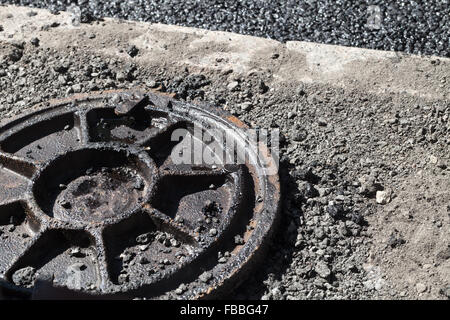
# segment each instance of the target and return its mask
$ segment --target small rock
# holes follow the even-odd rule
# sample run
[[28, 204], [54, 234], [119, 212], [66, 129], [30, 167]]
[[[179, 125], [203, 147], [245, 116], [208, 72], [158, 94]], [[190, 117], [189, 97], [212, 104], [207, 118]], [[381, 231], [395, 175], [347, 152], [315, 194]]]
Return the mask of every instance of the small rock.
[[142, 244], [144, 245], [150, 242], [151, 238], [151, 234], [149, 233], [144, 233], [146, 234], [142, 234], [137, 237], [136, 236], [136, 241], [138, 244]]
[[60, 203], [61, 207], [63, 207], [65, 209], [70, 209], [72, 207], [70, 202], [66, 200], [64, 200]]
[[149, 247], [148, 243], [147, 245], [142, 245], [138, 246], [139, 250], [142, 251], [146, 251]]
[[329, 213], [331, 217], [335, 219], [339, 219], [342, 218], [345, 212], [344, 208], [342, 204], [335, 204], [335, 203], [330, 201], [330, 203], [327, 208], [327, 212]]
[[450, 286], [448, 286], [446, 287], [441, 289], [440, 292], [440, 293], [448, 298], [450, 298]]
[[236, 235], [234, 238], [234, 241], [236, 245], [242, 245], [244, 244], [244, 240], [240, 235]]
[[141, 179], [137, 179], [137, 180], [134, 185], [133, 188], [137, 190], [143, 190], [145, 186], [145, 184], [143, 180]]
[[60, 75], [58, 78], [58, 82], [62, 85], [68, 84], [67, 83], [67, 77]]
[[358, 225], [363, 225], [365, 222], [363, 215], [361, 213], [354, 211], [356, 212], [352, 212], [350, 217], [351, 221]]
[[181, 284], [175, 291], [176, 294], [179, 295], [183, 294], [187, 289], [187, 286], [185, 284]]
[[210, 228], [209, 234], [212, 236], [216, 236], [218, 232], [217, 229], [213, 228], [211, 230]]
[[75, 84], [72, 86], [72, 90], [76, 93], [78, 93], [82, 91], [82, 86], [79, 84]]
[[146, 83], [147, 86], [151, 88], [153, 88], [157, 87], [157, 84], [155, 80], [148, 80]]
[[202, 273], [199, 277], [199, 280], [204, 283], [208, 283], [212, 278], [213, 277], [211, 272], [206, 272]]
[[172, 247], [178, 247], [180, 246], [180, 242], [179, 242], [175, 239], [170, 239], [170, 243]]
[[288, 112], [287, 117], [288, 119], [292, 119], [295, 118], [296, 114], [297, 116], [296, 112]]
[[53, 68], [55, 72], [62, 74], [66, 73], [68, 71], [69, 67], [67, 64], [63, 63], [61, 64], [55, 65]]
[[164, 246], [170, 248], [172, 244], [171, 243], [170, 239], [169, 238], [165, 238], [163, 242]]
[[174, 220], [177, 224], [178, 223], [182, 224], [184, 221], [184, 219], [180, 216], [176, 216]]
[[384, 280], [380, 278], [378, 278], [374, 283], [374, 289], [378, 291], [380, 291], [385, 285], [386, 284]]
[[318, 118], [317, 123], [319, 126], [327, 126], [327, 121], [323, 118], [319, 117], [321, 118]]
[[430, 163], [433, 164], [437, 164], [438, 162], [438, 158], [436, 156], [432, 155], [430, 157]]
[[30, 42], [32, 45], [36, 47], [39, 46], [40, 40], [37, 38], [35, 37], [31, 39]]
[[374, 180], [376, 179], [372, 176], [365, 176], [358, 179], [361, 184], [361, 185], [359, 189], [359, 193], [366, 196], [371, 198], [375, 196], [377, 191], [381, 191], [383, 189], [381, 185]]
[[416, 137], [421, 137], [425, 135], [426, 133], [426, 129], [422, 127], [422, 128], [419, 129], [416, 133]]
[[274, 287], [276, 288], [273, 288], [270, 292], [272, 295], [274, 299], [278, 300], [282, 297], [282, 293], [280, 289], [278, 287]]
[[395, 229], [391, 234], [388, 240], [388, 244], [391, 248], [395, 248], [407, 242], [402, 238], [402, 237], [399, 231]]
[[389, 191], [377, 191], [376, 194], [376, 202], [383, 205], [389, 203], [391, 200], [391, 195]]
[[74, 247], [76, 248], [71, 248], [69, 254], [70, 257], [76, 257], [78, 258], [85, 257], [85, 254], [81, 252], [80, 248], [78, 247]]
[[307, 136], [306, 132], [302, 131], [298, 131], [300, 132], [296, 132], [292, 134], [292, 139], [297, 142], [299, 142], [304, 141], [307, 137]]
[[293, 175], [294, 177], [295, 178], [303, 181], [307, 181], [311, 183], [314, 183], [320, 179], [317, 175], [313, 173], [311, 169], [307, 169], [305, 170], [296, 170]]
[[348, 236], [349, 232], [345, 224], [346, 223], [341, 223], [343, 224], [339, 224], [339, 226], [337, 228], [339, 234], [344, 237], [347, 236]]
[[398, 123], [398, 119], [396, 118], [389, 118], [391, 119], [387, 119], [385, 122], [388, 124], [392, 124], [390, 125], [396, 124]]
[[425, 284], [421, 283], [417, 283], [416, 285], [416, 289], [417, 293], [420, 293], [418, 294], [425, 292], [427, 290], [427, 286]]
[[445, 163], [441, 160], [435, 165], [439, 168], [445, 170], [447, 168], [447, 164]]
[[267, 92], [269, 89], [269, 87], [261, 80], [259, 83], [258, 90], [259, 88], [259, 93], [263, 94]]
[[439, 259], [444, 260], [444, 261], [449, 259], [450, 257], [450, 244], [449, 246], [438, 253], [437, 256]]
[[249, 111], [252, 107], [252, 103], [250, 102], [245, 102], [241, 104], [241, 110], [245, 111]]
[[227, 262], [227, 258], [225, 257], [221, 257], [218, 261], [218, 263], [223, 264]]
[[23, 54], [23, 49], [19, 48], [15, 48], [9, 55], [8, 57], [12, 62], [16, 62], [20, 60], [22, 58]]
[[227, 89], [230, 91], [234, 91], [237, 90], [238, 86], [239, 86], [239, 82], [235, 81], [232, 82], [227, 85]]
[[324, 261], [319, 261], [316, 265], [314, 270], [319, 276], [323, 278], [327, 278], [331, 275], [331, 271], [327, 265]]
[[141, 256], [138, 261], [140, 265], [141, 264], [144, 265], [144, 264], [148, 264], [149, 262], [149, 261], [145, 256]]
[[121, 81], [129, 80], [130, 76], [129, 73], [128, 73], [124, 71], [118, 71], [116, 74], [116, 80]]
[[35, 280], [36, 276], [36, 270], [32, 267], [27, 267], [20, 269], [15, 272], [12, 277], [13, 283], [19, 286], [31, 287], [33, 284]]
[[120, 104], [123, 100], [121, 96], [122, 95], [116, 94], [114, 94], [111, 98], [110, 103], [111, 101], [111, 104], [115, 105]]
[[311, 183], [306, 183], [303, 190], [303, 194], [307, 199], [312, 198], [319, 196], [319, 193]]
[[129, 56], [134, 57], [139, 53], [139, 49], [134, 45], [130, 45], [132, 46], [128, 47], [127, 52]]
[[364, 281], [363, 284], [365, 288], [369, 290], [373, 290], [374, 288], [374, 282], [371, 280], [366, 280], [368, 281]]
[[129, 282], [129, 275], [127, 274], [120, 274], [118, 278], [118, 283], [120, 284], [124, 284], [128, 282]]
[[124, 263], [126, 263], [132, 260], [135, 255], [135, 254], [129, 251], [125, 251], [118, 257], [122, 259]]
[[314, 229], [314, 234], [316, 239], [320, 240], [324, 239], [326, 235], [323, 228], [321, 227], [319, 227]]

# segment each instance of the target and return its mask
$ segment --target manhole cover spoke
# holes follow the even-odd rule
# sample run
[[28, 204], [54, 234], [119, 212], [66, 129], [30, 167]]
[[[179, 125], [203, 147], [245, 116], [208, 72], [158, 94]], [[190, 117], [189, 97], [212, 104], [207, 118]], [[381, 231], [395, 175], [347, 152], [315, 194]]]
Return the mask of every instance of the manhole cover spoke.
[[94, 249], [95, 253], [95, 257], [97, 264], [97, 273], [98, 279], [97, 288], [105, 292], [107, 292], [109, 288], [113, 286], [108, 268], [107, 249], [104, 238], [103, 233], [103, 228], [95, 228], [89, 231], [89, 232], [93, 239]]
[[160, 231], [167, 232], [171, 234], [178, 240], [195, 246], [198, 244], [196, 239], [198, 235], [192, 230], [185, 226], [181, 223], [176, 221], [160, 211], [149, 206], [144, 206], [144, 212], [147, 213]]
[[35, 161], [27, 159], [22, 157], [9, 154], [8, 153], [0, 152], [0, 167], [7, 169], [16, 173], [26, 178], [31, 178], [35, 172], [39, 169], [39, 164]]
[[31, 292], [36, 277], [43, 275], [52, 279], [53, 285], [94, 294], [126, 294], [130, 297], [159, 298], [181, 296], [185, 298], [198, 298], [230, 288], [246, 275], [241, 270], [249, 270], [249, 263], [256, 263], [257, 252], [263, 248], [273, 229], [278, 211], [279, 185], [277, 175], [265, 176], [258, 157], [269, 156], [252, 154], [256, 148], [245, 148], [250, 157], [243, 164], [227, 163], [226, 159], [237, 151], [214, 140], [218, 137], [213, 129], [233, 133], [241, 146], [245, 144], [244, 135], [224, 111], [210, 107], [206, 109], [174, 100], [170, 96], [138, 91], [117, 91], [82, 96], [57, 102], [0, 128], [0, 183], [4, 190], [0, 197], [0, 277], [18, 291]]
[[81, 111], [75, 112], [75, 125], [77, 130], [77, 134], [80, 145], [87, 145], [90, 139], [89, 134], [89, 130], [87, 116], [87, 111], [85, 110], [86, 111]]
[[158, 117], [153, 119], [152, 124], [155, 129], [149, 136], [142, 139], [136, 142], [136, 145], [143, 147], [147, 147], [147, 149], [152, 150], [157, 150], [165, 144], [171, 145], [171, 139], [174, 132], [179, 129], [185, 129], [187, 124], [183, 121], [178, 121], [174, 119], [170, 118], [166, 118], [162, 117], [166, 122], [161, 120], [157, 121]]

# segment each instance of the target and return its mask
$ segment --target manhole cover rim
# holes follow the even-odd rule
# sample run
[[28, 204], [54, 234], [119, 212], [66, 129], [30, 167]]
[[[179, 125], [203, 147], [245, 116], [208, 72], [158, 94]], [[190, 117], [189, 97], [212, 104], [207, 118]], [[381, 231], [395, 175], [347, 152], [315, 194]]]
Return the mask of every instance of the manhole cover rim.
[[[259, 214], [254, 228], [245, 244], [240, 248], [239, 252], [228, 259], [227, 263], [222, 265], [218, 264], [211, 270], [214, 274], [216, 268], [228, 269], [224, 272], [225, 276], [219, 278], [215, 277], [211, 282], [209, 292], [189, 292], [182, 295], [183, 298], [194, 299], [203, 298], [212, 294], [217, 289], [222, 287], [252, 262], [253, 255], [262, 249], [270, 238], [280, 212], [280, 184], [278, 174], [267, 177], [261, 181], [264, 190], [263, 209]], [[59, 107], [67, 107], [67, 103], [79, 100], [92, 100], [101, 99], [125, 92], [129, 93], [144, 94], [149, 92], [148, 90], [136, 89], [131, 90], [111, 90], [85, 94], [79, 94], [63, 99], [52, 100], [47, 103], [42, 103], [34, 107], [24, 115], [3, 119], [0, 123], [0, 135], [5, 134], [8, 130], [8, 125], [17, 122], [25, 121], [36, 116], [46, 115], [57, 113]], [[235, 117], [223, 110], [213, 106], [207, 105], [200, 107], [184, 102], [180, 103], [187, 106], [189, 115], [198, 114], [206, 114], [227, 127], [236, 130], [249, 128]], [[7, 287], [19, 289], [19, 291], [28, 292], [28, 290], [7, 282]], [[176, 103], [181, 101], [173, 100], [170, 96], [162, 96]], [[149, 91], [151, 94], [160, 95], [162, 93]], [[268, 157], [264, 151], [260, 156], [264, 157]], [[128, 288], [132, 291], [139, 288]], [[258, 168], [253, 167], [257, 174]], [[265, 223], [258, 223], [263, 219]]]

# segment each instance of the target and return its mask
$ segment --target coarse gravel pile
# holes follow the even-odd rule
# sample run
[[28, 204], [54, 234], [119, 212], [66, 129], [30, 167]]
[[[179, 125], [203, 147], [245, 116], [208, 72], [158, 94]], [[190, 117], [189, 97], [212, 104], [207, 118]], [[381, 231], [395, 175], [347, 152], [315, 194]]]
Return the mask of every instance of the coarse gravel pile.
[[171, 1], [163, 0], [110, 0], [106, 1], [94, 0], [0, 0], [4, 4], [12, 4], [51, 9], [56, 14], [59, 10], [71, 11], [79, 15], [81, 22], [86, 22], [104, 17], [111, 17], [149, 22], [171, 24], [232, 32], [270, 38], [281, 41], [296, 40], [386, 50], [402, 51], [408, 53], [444, 56], [450, 57], [450, 4], [448, 0], [417, 1], [402, 0], [388, 1], [369, 0], [365, 1], [341, 0], [289, 0], [275, 1], [253, 0], [214, 0], [210, 1], [196, 0]]

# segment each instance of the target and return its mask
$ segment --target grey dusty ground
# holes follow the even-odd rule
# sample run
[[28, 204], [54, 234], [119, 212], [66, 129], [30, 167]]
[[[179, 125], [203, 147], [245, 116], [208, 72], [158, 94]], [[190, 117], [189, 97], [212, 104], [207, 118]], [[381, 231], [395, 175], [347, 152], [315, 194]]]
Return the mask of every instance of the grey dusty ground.
[[114, 88], [143, 87], [175, 92], [180, 99], [223, 106], [252, 127], [279, 127], [283, 136], [281, 175], [283, 191], [283, 220], [265, 264], [234, 292], [231, 298], [284, 299], [448, 299], [450, 295], [449, 226], [450, 202], [450, 78], [450, 61], [444, 58], [408, 56], [403, 54], [298, 42], [280, 43], [276, 41], [233, 34], [170, 26], [108, 20], [74, 27], [68, 14], [53, 15], [36, 9], [37, 16], [26, 15], [31, 10], [0, 6], [0, 19], [5, 30], [0, 35], [0, 114], [2, 118], [19, 114], [36, 103], [75, 93]]

